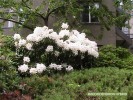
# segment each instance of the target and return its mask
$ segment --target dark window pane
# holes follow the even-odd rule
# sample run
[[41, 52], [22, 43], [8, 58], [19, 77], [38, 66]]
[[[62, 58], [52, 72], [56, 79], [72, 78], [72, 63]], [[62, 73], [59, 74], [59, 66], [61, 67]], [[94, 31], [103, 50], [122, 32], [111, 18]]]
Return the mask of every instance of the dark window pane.
[[89, 22], [89, 6], [84, 6], [84, 9], [82, 13], [82, 22]]
[[89, 14], [87, 13], [82, 13], [82, 22], [89, 22]]
[[[84, 9], [82, 13], [82, 15], [81, 15], [82, 17], [81, 17], [82, 19], [81, 20], [82, 22], [88, 22], [91, 23], [91, 22], [100, 22], [98, 21], [98, 17], [93, 14], [92, 13], [90, 14], [90, 12], [89, 12], [89, 5], [86, 5], [84, 6]], [[99, 8], [99, 4], [97, 3], [94, 6], [96, 6], [97, 10]], [[89, 16], [89, 14], [91, 15]], [[89, 17], [91, 17], [89, 18]]]
[[[98, 18], [95, 14], [91, 13], [90, 15], [91, 19], [90, 18], [91, 21], [89, 22], [99, 22], [98, 19]], [[93, 7], [94, 6], [97, 10], [99, 7], [99, 3], [94, 3]]]
[[89, 6], [84, 6], [84, 8], [83, 12], [85, 13], [89, 13]]
[[98, 19], [98, 17], [94, 15], [91, 14], [91, 22], [99, 22]]

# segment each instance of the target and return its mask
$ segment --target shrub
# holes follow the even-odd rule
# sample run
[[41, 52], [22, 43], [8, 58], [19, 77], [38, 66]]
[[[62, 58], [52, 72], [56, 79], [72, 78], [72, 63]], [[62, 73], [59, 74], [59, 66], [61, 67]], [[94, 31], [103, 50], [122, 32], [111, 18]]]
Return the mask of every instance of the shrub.
[[13, 46], [14, 48], [16, 47], [12, 45], [14, 45], [12, 37], [3, 35], [0, 35], [1, 40], [0, 43], [1, 43], [0, 48], [0, 61], [1, 59], [0, 64], [0, 72], [6, 70], [10, 68], [7, 68], [13, 64], [12, 58], [15, 56], [15, 51], [14, 53], [15, 49], [14, 51]]
[[[18, 70], [23, 73], [26, 74], [29, 70], [30, 74], [42, 73], [43, 71], [54, 72], [53, 69], [57, 71], [59, 71], [63, 70], [63, 73], [66, 69], [66, 71], [70, 71], [74, 69], [81, 69], [84, 67], [90, 67], [92, 66], [94, 61], [93, 60], [98, 57], [98, 50], [96, 42], [92, 41], [91, 41], [87, 38], [86, 37], [85, 33], [80, 33], [76, 30], [69, 31], [67, 28], [68, 28], [68, 25], [63, 23], [62, 26], [61, 30], [58, 34], [51, 29], [47, 29], [49, 28], [45, 26], [43, 27], [36, 27], [33, 33], [34, 34], [30, 34], [25, 38], [27, 39], [22, 39], [20, 35], [15, 33], [14, 38], [16, 49], [17, 57], [18, 59], [14, 62], [18, 62]], [[25, 58], [27, 58], [29, 62], [24, 61]], [[38, 68], [36, 67], [34, 66], [38, 66]], [[50, 67], [45, 67], [48, 66]], [[39, 68], [39, 72], [38, 70]]]
[[125, 59], [129, 57], [131, 54], [128, 49], [120, 47], [115, 47], [111, 45], [109, 45], [101, 47], [99, 51], [103, 52], [101, 53], [106, 53], [110, 52], [117, 56], [117, 57], [121, 59]]
[[19, 77], [17, 76], [17, 72], [15, 67], [13, 65], [14, 63], [12, 58], [16, 57], [15, 56], [15, 50], [14, 50], [15, 48], [12, 37], [4, 35], [0, 35], [0, 40], [1, 38], [0, 43], [1, 41], [0, 50], [0, 93], [4, 92], [2, 91], [7, 91], [12, 90], [16, 88], [19, 80]]
[[108, 46], [104, 46], [99, 49], [99, 57], [96, 61], [96, 66], [99, 67], [105, 66], [106, 67], [110, 66], [114, 67], [123, 68], [133, 68], [132, 63], [133, 65], [133, 55], [128, 51], [129, 50], [121, 47], [116, 47], [109, 45]]
[[[89, 93], [127, 93], [131, 91], [132, 90], [133, 78], [133, 74], [132, 70], [120, 69], [116, 67], [111, 67], [105, 68], [107, 67], [102, 67], [100, 68], [94, 68], [82, 70], [73, 71], [73, 72], [63, 75], [61, 75], [57, 73], [50, 77], [44, 76], [43, 77], [37, 76], [36, 75], [31, 77], [22, 79], [20, 83], [25, 83], [25, 90], [21, 90], [24, 91], [29, 91], [27, 92], [22, 92], [24, 93], [28, 93], [32, 95], [33, 99], [38, 100], [44, 99], [49, 100], [54, 98], [58, 100], [58, 99], [63, 100], [61, 99], [65, 98], [65, 100], [81, 100], [85, 99], [86, 100], [91, 99], [89, 100], [96, 98], [94, 99], [99, 99], [103, 100], [106, 99], [108, 100], [108, 98], [112, 100], [115, 99], [125, 100], [128, 97], [124, 96], [109, 96], [97, 97], [93, 96], [93, 97], [86, 95]], [[128, 94], [129, 96], [131, 99], [131, 94]], [[30, 86], [30, 90], [29, 88]]]

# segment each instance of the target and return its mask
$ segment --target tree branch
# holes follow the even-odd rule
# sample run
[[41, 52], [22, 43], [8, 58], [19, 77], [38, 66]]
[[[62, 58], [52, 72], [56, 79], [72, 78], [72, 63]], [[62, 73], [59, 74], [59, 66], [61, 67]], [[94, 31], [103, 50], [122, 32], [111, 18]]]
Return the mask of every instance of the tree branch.
[[17, 24], [19, 24], [26, 28], [27, 28], [33, 31], [34, 29], [33, 28], [23, 24], [20, 22], [14, 20], [3, 18], [0, 17], [1, 20], [9, 21], [13, 22]]
[[63, 5], [50, 11], [48, 9], [48, 12], [46, 16], [47, 17], [49, 17], [49, 15], [61, 8], [66, 6]]
[[[36, 16], [40, 17], [44, 20], [47, 19], [43, 16], [44, 15], [37, 12], [33, 11], [33, 12]], [[31, 12], [32, 10], [30, 9], [33, 9], [29, 7], [24, 0], [22, 0], [22, 2], [26, 8], [28, 8]]]

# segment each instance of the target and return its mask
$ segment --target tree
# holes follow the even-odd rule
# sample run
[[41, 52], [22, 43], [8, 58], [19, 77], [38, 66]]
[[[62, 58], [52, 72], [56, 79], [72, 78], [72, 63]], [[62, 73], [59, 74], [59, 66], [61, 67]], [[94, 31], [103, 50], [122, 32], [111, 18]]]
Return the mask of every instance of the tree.
[[[58, 23], [63, 21], [67, 21], [71, 27], [74, 24], [76, 24], [80, 26], [80, 20], [79, 22], [80, 16], [79, 14], [83, 11], [84, 7], [84, 5], [90, 5], [91, 7], [90, 12], [97, 16], [100, 22], [106, 29], [110, 29], [109, 27], [115, 24], [117, 25], [122, 24], [119, 22], [123, 21], [123, 19], [127, 18], [127, 16], [124, 12], [118, 16], [108, 9], [108, 7], [102, 3], [102, 0], [39, 0], [40, 3], [36, 6], [35, 5], [34, 0], [0, 0], [0, 4], [1, 8], [0, 13], [0, 19], [2, 20], [1, 25], [7, 21], [10, 21], [16, 23], [15, 26], [17, 29], [23, 27], [32, 30], [38, 25], [38, 26], [41, 24], [39, 20], [45, 25], [48, 26], [48, 23], [50, 16], [58, 17]], [[131, 2], [128, 1], [130, 0], [123, 0], [125, 5], [124, 8], [124, 10], [129, 11], [131, 8]], [[93, 6], [94, 2], [99, 2], [101, 5], [99, 9]], [[114, 5], [114, 6], [118, 7], [120, 3], [120, 0], [115, 0]]]

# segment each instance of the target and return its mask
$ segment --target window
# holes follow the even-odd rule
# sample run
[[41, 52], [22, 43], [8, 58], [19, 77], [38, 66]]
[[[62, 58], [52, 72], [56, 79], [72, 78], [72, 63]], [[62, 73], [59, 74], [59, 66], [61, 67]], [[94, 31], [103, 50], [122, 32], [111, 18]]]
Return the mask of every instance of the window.
[[[81, 21], [84, 23], [95, 23], [99, 22], [98, 19], [98, 17], [91, 13], [90, 12], [91, 7], [88, 5], [86, 5], [85, 4], [84, 9], [81, 15]], [[99, 7], [99, 3], [95, 3], [94, 6], [97, 10]]]
[[[6, 27], [11, 28], [14, 26], [14, 23], [10, 21], [8, 21], [8, 26]], [[10, 9], [9, 8], [9, 13], [12, 13], [14, 11]]]
[[14, 23], [10, 21], [8, 21], [8, 28], [12, 28], [14, 25]]

